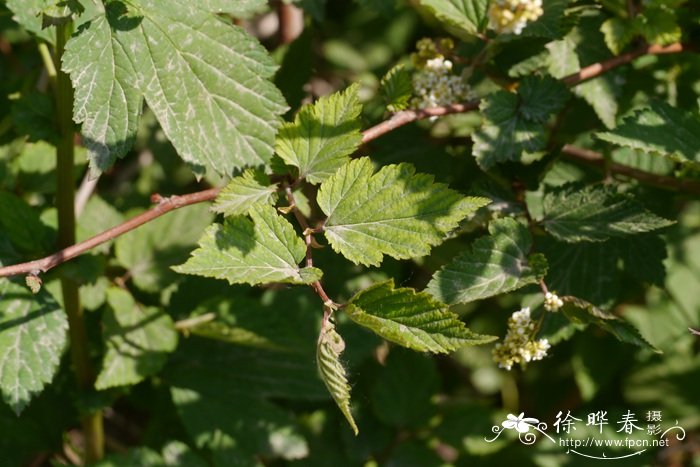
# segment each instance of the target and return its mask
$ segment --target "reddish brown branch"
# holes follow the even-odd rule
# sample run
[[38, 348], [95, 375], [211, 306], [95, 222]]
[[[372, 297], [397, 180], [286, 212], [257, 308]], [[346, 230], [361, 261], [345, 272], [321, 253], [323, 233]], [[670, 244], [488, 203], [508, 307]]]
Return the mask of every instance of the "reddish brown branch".
[[78, 256], [93, 248], [128, 232], [173, 210], [189, 205], [212, 200], [218, 195], [220, 189], [214, 188], [185, 195], [172, 196], [167, 198], [157, 197], [157, 205], [151, 209], [125, 222], [81, 242], [63, 249], [47, 257], [33, 261], [0, 268], [0, 277], [4, 277], [22, 274], [36, 274], [40, 272], [45, 272], [60, 264]]
[[700, 195], [700, 183], [695, 181], [679, 179], [674, 177], [655, 174], [640, 170], [635, 168], [612, 162], [607, 164], [603, 155], [594, 151], [569, 145], [565, 145], [562, 149], [562, 153], [570, 159], [607, 169], [611, 174], [615, 174], [627, 176], [656, 187], [677, 191], [681, 191], [689, 194]]
[[[58, 265], [82, 254], [99, 245], [126, 233], [172, 210], [189, 205], [212, 200], [217, 196], [220, 189], [214, 188], [199, 192], [165, 198], [159, 198], [155, 207], [125, 222], [82, 242], [73, 245], [44, 258], [33, 261], [0, 268], [0, 277], [45, 272]], [[367, 129], [363, 133], [362, 143], [366, 143], [411, 122], [427, 118], [478, 110], [479, 100], [466, 103], [426, 109], [400, 111], [387, 120]], [[596, 77], [613, 68], [628, 63], [644, 54], [663, 54], [676, 53], [689, 49], [679, 43], [666, 46], [648, 46], [621, 55], [599, 63], [588, 66], [576, 73], [561, 79], [568, 85], [573, 86], [585, 80]], [[617, 164], [611, 164], [611, 171], [634, 178], [659, 187], [676, 189], [695, 194], [700, 193], [697, 183], [652, 174]], [[565, 153], [584, 162], [600, 164], [603, 160], [583, 153], [571, 154], [571, 146]], [[319, 284], [311, 284], [325, 303], [330, 300]], [[313, 240], [308, 231], [305, 236]]]
[[[302, 229], [306, 245], [306, 267], [313, 267], [313, 262], [312, 251], [313, 239], [312, 235], [313, 229], [310, 228], [307, 219], [298, 208], [291, 188], [289, 185], [285, 185], [284, 189], [289, 206], [297, 221]], [[316, 293], [321, 299], [326, 307], [329, 308], [337, 305], [329, 297], [325, 291], [320, 281], [316, 281], [310, 284]]]
[[587, 66], [577, 72], [563, 78], [562, 81], [569, 86], [573, 86], [578, 84], [583, 81], [596, 77], [616, 67], [626, 64], [643, 55], [651, 55], [668, 54], [681, 52], [685, 49], [683, 45], [679, 43], [675, 43], [667, 46], [655, 45], [648, 45], [632, 51], [616, 56], [604, 61]]

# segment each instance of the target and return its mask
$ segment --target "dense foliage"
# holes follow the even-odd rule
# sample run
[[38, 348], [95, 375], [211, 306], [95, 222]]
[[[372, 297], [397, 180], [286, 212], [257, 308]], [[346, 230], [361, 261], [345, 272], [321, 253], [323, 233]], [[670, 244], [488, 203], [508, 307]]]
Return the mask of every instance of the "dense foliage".
[[[700, 242], [700, 56], [700, 4], [691, 0], [284, 0], [3, 0], [0, 4], [0, 394], [0, 465], [200, 466], [265, 465], [577, 465], [597, 461], [546, 442], [524, 443], [522, 436], [540, 420], [559, 433], [562, 412], [582, 419], [571, 439], [587, 439], [605, 413], [610, 425], [599, 430], [608, 439], [642, 439], [651, 421], [684, 428], [685, 438], [674, 436], [670, 446], [635, 451], [624, 445], [585, 451], [627, 465], [691, 465], [700, 430], [700, 346]], [[636, 412], [639, 432], [619, 428], [618, 419]]]

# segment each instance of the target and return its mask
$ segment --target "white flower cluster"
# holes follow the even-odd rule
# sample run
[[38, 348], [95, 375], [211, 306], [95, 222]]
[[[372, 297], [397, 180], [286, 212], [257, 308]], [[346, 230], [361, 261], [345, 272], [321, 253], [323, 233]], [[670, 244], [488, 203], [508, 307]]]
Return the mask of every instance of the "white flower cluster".
[[519, 311], [513, 313], [508, 321], [508, 330], [502, 343], [497, 343], [493, 350], [493, 357], [498, 366], [507, 370], [511, 370], [513, 365], [519, 363], [525, 363], [536, 360], [540, 360], [545, 357], [550, 346], [547, 339], [531, 340], [536, 328], [536, 323], [531, 320], [529, 307], [525, 307]]
[[417, 52], [412, 59], [417, 70], [413, 76], [413, 88], [415, 97], [412, 102], [414, 108], [426, 108], [442, 106], [464, 101], [468, 99], [469, 95], [468, 87], [460, 76], [452, 74], [453, 63], [442, 54], [451, 51], [453, 44], [447, 40], [442, 40], [437, 44], [429, 39], [421, 39], [417, 44]]
[[547, 311], [554, 312], [558, 311], [564, 304], [563, 301], [554, 293], [548, 292], [545, 294], [544, 307]]
[[489, 28], [499, 33], [510, 33], [519, 35], [528, 23], [537, 20], [543, 13], [542, 0], [492, 0], [489, 12]]

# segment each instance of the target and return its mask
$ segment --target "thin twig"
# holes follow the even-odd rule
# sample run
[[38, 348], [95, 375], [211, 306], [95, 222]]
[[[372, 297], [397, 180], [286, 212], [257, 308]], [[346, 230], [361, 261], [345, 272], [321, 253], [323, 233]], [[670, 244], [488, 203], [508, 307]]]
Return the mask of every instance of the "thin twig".
[[172, 196], [167, 198], [160, 198], [157, 205], [153, 208], [125, 222], [83, 241], [63, 249], [47, 257], [29, 262], [0, 268], [0, 277], [41, 272], [45, 272], [60, 264], [78, 256], [85, 252], [132, 230], [173, 210], [189, 205], [214, 200], [221, 189], [213, 188], [206, 190], [185, 195]]
[[[302, 229], [306, 245], [306, 267], [313, 267], [312, 247], [313, 243], [313, 239], [312, 234], [315, 230], [310, 228], [307, 220], [298, 208], [293, 193], [292, 188], [286, 183], [284, 187], [286, 197], [290, 208], [296, 219]], [[310, 284], [310, 285], [321, 299], [327, 308], [331, 308], [338, 306], [326, 293], [320, 281], [316, 281]]]
[[75, 197], [75, 214], [76, 218], [79, 217], [92, 194], [97, 186], [99, 178], [91, 178], [89, 170], [88, 170], [85, 175], [80, 185]]
[[695, 195], [700, 195], [700, 182], [680, 179], [674, 177], [655, 174], [613, 162], [607, 162], [603, 155], [594, 151], [570, 145], [565, 145], [561, 151], [567, 158], [603, 168], [612, 174], [622, 175], [630, 177], [650, 185], [665, 189], [677, 191]]
[[[215, 188], [189, 194], [161, 199], [157, 206], [125, 222], [97, 235], [44, 258], [33, 261], [0, 268], [0, 277], [44, 272], [95, 247], [130, 231], [174, 209], [196, 203], [213, 200], [221, 189]], [[422, 119], [466, 112], [478, 109], [479, 100], [466, 103], [418, 110], [407, 110], [396, 113], [387, 120], [367, 129], [363, 133], [362, 143], [366, 143], [409, 123]], [[612, 68], [625, 64], [644, 54], [658, 54], [677, 53], [689, 48], [677, 42], [668, 46], [648, 46], [599, 63], [588, 66], [578, 72], [562, 79], [570, 85], [574, 85], [597, 76]], [[697, 194], [696, 183], [678, 180], [656, 175], [619, 165], [613, 163], [612, 168], [613, 172], [626, 175], [658, 186], [679, 189], [691, 193]]]

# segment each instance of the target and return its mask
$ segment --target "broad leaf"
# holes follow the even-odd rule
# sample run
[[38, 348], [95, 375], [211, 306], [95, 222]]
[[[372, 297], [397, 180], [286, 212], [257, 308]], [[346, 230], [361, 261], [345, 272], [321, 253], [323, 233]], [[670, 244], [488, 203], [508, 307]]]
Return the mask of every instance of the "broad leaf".
[[544, 218], [541, 223], [550, 233], [559, 239], [568, 242], [593, 241], [603, 241], [613, 237], [619, 237], [651, 231], [671, 225], [673, 222], [662, 218], [645, 209], [641, 204], [628, 195], [619, 193], [611, 186], [581, 186], [577, 184], [569, 184], [546, 194], [543, 200]]
[[283, 124], [276, 141], [276, 152], [287, 164], [297, 167], [301, 178], [305, 178], [311, 183], [319, 183], [325, 180], [349, 160], [349, 156], [360, 146], [362, 138], [360, 131], [361, 123], [359, 117], [362, 109], [358, 95], [359, 85], [352, 85], [344, 91], [320, 98], [316, 103], [303, 106], [295, 118], [294, 122]]
[[571, 296], [563, 296], [564, 306], [560, 311], [573, 322], [579, 324], [593, 324], [611, 334], [617, 339], [622, 342], [635, 345], [639, 347], [648, 349], [661, 354], [662, 352], [649, 343], [632, 324], [593, 305], [584, 300]]
[[324, 227], [324, 232], [333, 249], [357, 264], [380, 265], [384, 254], [400, 259], [412, 258], [428, 254], [431, 247], [441, 243], [445, 239], [446, 233], [457, 227], [460, 220], [488, 202], [485, 198], [465, 197], [441, 184], [433, 182], [432, 175], [416, 174], [413, 166], [407, 163], [385, 166], [375, 174], [369, 158], [359, 158], [348, 163], [321, 185], [317, 198], [319, 206], [328, 217]]
[[43, 29], [41, 15], [42, 10], [51, 4], [53, 0], [6, 0], [6, 5], [14, 14], [13, 19], [26, 30], [34, 34], [39, 38], [52, 44], [55, 40], [55, 29], [51, 28]]
[[8, 192], [0, 192], [0, 227], [2, 232], [13, 245], [22, 253], [42, 253], [50, 247], [52, 243], [52, 233], [42, 222], [37, 211], [27, 204], [24, 200], [13, 194]]
[[[550, 61], [549, 70], [555, 78], [560, 78], [578, 72], [581, 68], [608, 59], [612, 57], [605, 44], [605, 40], [601, 30], [601, 18], [597, 16], [584, 16], [576, 27], [562, 40], [550, 42], [546, 47], [550, 54]], [[582, 98], [593, 108], [597, 115], [607, 128], [613, 128], [618, 110], [618, 99], [622, 86], [623, 77], [619, 70], [610, 70], [602, 75], [579, 84], [573, 89], [574, 93]]]
[[171, 318], [162, 311], [156, 308], [143, 306], [135, 302], [131, 294], [117, 287], [107, 290], [108, 311], [103, 320], [104, 329], [103, 333], [106, 350], [101, 371], [97, 377], [95, 387], [100, 390], [118, 386], [134, 385], [146, 378], [159, 372], [166, 362], [167, 354], [175, 350], [177, 343], [177, 335]]
[[246, 214], [260, 203], [265, 204], [275, 204], [277, 197], [276, 193], [277, 189], [277, 185], [271, 185], [268, 177], [261, 171], [248, 169], [243, 174], [232, 179], [226, 187], [221, 191], [212, 207], [215, 212], [223, 213], [225, 216]]
[[394, 288], [393, 279], [372, 286], [358, 293], [349, 301], [345, 311], [352, 320], [361, 325], [370, 329], [383, 338], [417, 351], [439, 353], [447, 353], [464, 346], [482, 344], [492, 341], [495, 337], [477, 334], [468, 329], [458, 316], [451, 312], [446, 305], [424, 292], [418, 292], [410, 288]]
[[356, 435], [360, 433], [351, 412], [350, 403], [350, 387], [347, 380], [345, 369], [340, 361], [340, 356], [345, 348], [345, 343], [342, 338], [337, 332], [333, 323], [329, 320], [322, 331], [318, 340], [317, 357], [317, 364], [322, 379], [331, 395]]
[[240, 167], [264, 164], [271, 157], [275, 133], [279, 123], [278, 117], [286, 108], [281, 94], [269, 80], [276, 67], [262, 46], [241, 28], [226, 23], [207, 11], [195, 9], [186, 0], [135, 0], [131, 2], [114, 1], [107, 4], [107, 12], [91, 21], [68, 43], [64, 61], [64, 70], [69, 73], [76, 89], [75, 120], [82, 123], [93, 175], [105, 170], [129, 149], [133, 140], [143, 97], [156, 115], [165, 133], [178, 152], [199, 177], [209, 170], [228, 175]]
[[456, 27], [467, 34], [474, 35], [484, 30], [486, 26], [487, 16], [488, 0], [420, 0], [420, 4], [427, 7], [432, 10], [438, 19], [448, 24]]
[[58, 368], [63, 350], [66, 344], [68, 323], [65, 314], [53, 297], [43, 290], [34, 295], [26, 287], [5, 279], [0, 279], [0, 389], [4, 400], [18, 415], [26, 406], [32, 397], [42, 391], [45, 385], [51, 382]]
[[647, 107], [639, 110], [625, 119], [615, 130], [595, 134], [598, 138], [620, 146], [628, 147], [664, 156], [680, 162], [700, 165], [700, 116], [695, 112], [690, 112], [673, 107], [666, 103], [658, 100], [652, 100]]
[[470, 302], [515, 290], [528, 284], [535, 283], [546, 274], [546, 260], [540, 255], [528, 255], [532, 245], [531, 236], [526, 226], [510, 218], [506, 218], [490, 222], [489, 235], [476, 240], [470, 249], [461, 254], [435, 274], [429, 284], [427, 290], [438, 299], [449, 304]]
[[289, 222], [277, 213], [273, 207], [261, 205], [250, 213], [253, 221], [241, 216], [227, 218], [224, 224], [215, 224], [209, 227], [199, 242], [199, 247], [185, 264], [172, 268], [178, 272], [228, 280], [230, 284], [238, 283], [259, 284], [275, 282], [310, 283], [319, 279], [322, 274], [320, 270], [306, 267], [300, 270], [299, 263], [305, 258], [306, 246]]
[[523, 80], [517, 94], [501, 91], [490, 94], [481, 101], [480, 108], [483, 114], [483, 122], [481, 128], [473, 134], [474, 143], [473, 152], [479, 164], [484, 170], [488, 170], [497, 164], [510, 161], [519, 161], [524, 153], [535, 153], [543, 149], [545, 144], [543, 122], [563, 107], [569, 95], [564, 85], [549, 77], [528, 77]]
[[382, 79], [380, 83], [381, 88], [381, 93], [387, 106], [387, 110], [391, 112], [395, 112], [403, 110], [409, 106], [411, 98], [413, 94], [413, 86], [410, 72], [402, 65], [397, 65], [390, 70]]

